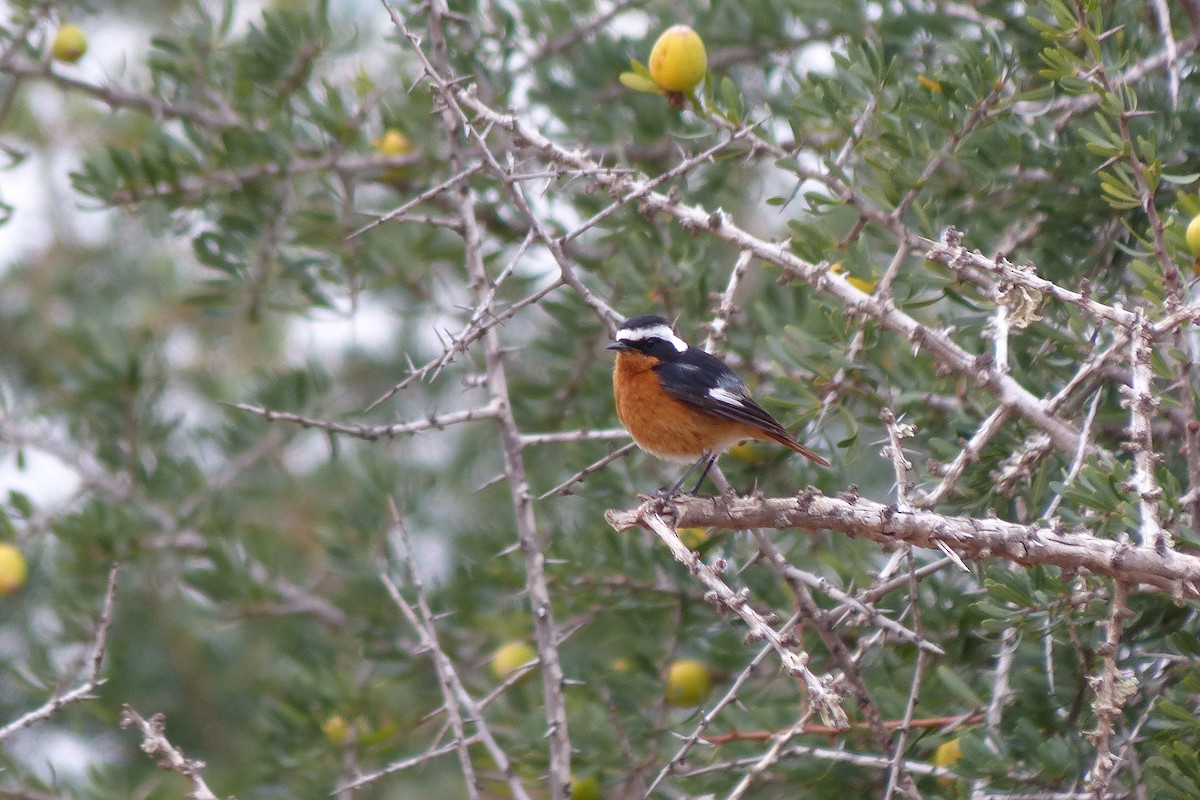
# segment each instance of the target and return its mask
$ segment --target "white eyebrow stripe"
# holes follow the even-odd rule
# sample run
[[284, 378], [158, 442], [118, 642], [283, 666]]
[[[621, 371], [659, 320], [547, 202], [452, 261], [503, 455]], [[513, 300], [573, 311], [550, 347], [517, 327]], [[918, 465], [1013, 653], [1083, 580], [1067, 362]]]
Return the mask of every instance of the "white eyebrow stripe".
[[711, 398], [727, 405], [743, 407], [744, 403], [741, 398], [727, 390], [722, 388], [717, 387], [709, 389], [708, 393]]
[[689, 346], [683, 340], [676, 336], [672, 330], [666, 325], [657, 325], [650, 327], [618, 330], [616, 341], [640, 341], [653, 338], [658, 338], [671, 343], [678, 352], [685, 352]]

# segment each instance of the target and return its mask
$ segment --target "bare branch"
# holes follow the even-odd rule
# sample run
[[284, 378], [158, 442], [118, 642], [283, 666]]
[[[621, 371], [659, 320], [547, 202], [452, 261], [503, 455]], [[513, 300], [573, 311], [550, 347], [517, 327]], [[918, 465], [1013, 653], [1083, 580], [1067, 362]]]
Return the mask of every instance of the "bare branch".
[[260, 416], [270, 421], [280, 421], [371, 441], [420, 432], [433, 429], [440, 430], [452, 425], [484, 419], [493, 419], [499, 416], [500, 411], [498, 402], [494, 401], [480, 408], [437, 415], [432, 413], [427, 419], [410, 422], [376, 426], [362, 425], [350, 425], [242, 403], [230, 404], [234, 408]]
[[212, 109], [194, 105], [177, 105], [153, 96], [117, 87], [98, 85], [57, 71], [52, 62], [34, 64], [17, 62], [3, 64], [0, 72], [19, 78], [33, 78], [46, 80], [62, 88], [98, 100], [115, 110], [126, 109], [147, 113], [156, 120], [179, 119], [216, 131], [220, 131], [247, 123], [228, 113], [220, 113]]
[[129, 705], [124, 705], [122, 710], [120, 724], [122, 728], [135, 727], [142, 735], [141, 750], [149, 756], [161, 756], [159, 766], [177, 773], [184, 777], [192, 788], [189, 794], [190, 800], [217, 800], [216, 795], [209, 789], [200, 772], [207, 765], [203, 761], [186, 758], [180, 750], [170, 743], [165, 734], [165, 715], [157, 714], [147, 721]]
[[109, 631], [111, 625], [120, 570], [120, 564], [114, 564], [110, 571], [96, 634], [88, 662], [88, 671], [85, 679], [79, 686], [66, 692], [52, 696], [45, 704], [23, 715], [12, 722], [0, 727], [0, 742], [17, 731], [43, 720], [49, 719], [66, 705], [77, 702], [95, 699], [95, 690], [104, 683], [100, 673], [106, 648]]
[[1140, 530], [1141, 544], [1145, 547], [1152, 547], [1160, 553], [1172, 547], [1170, 534], [1163, 528], [1158, 509], [1158, 502], [1163, 493], [1154, 475], [1154, 466], [1157, 459], [1153, 449], [1151, 431], [1151, 416], [1159, 403], [1152, 393], [1153, 373], [1151, 362], [1152, 350], [1144, 335], [1144, 326], [1140, 315], [1131, 335], [1132, 382], [1128, 390], [1127, 404], [1130, 411], [1130, 442], [1134, 457], [1134, 469], [1130, 487], [1137, 493], [1141, 525]]
[[1128, 605], [1128, 588], [1118, 580], [1113, 589], [1112, 608], [1106, 627], [1106, 639], [1097, 651], [1101, 658], [1101, 674], [1088, 679], [1096, 694], [1093, 706], [1097, 727], [1088, 734], [1096, 749], [1096, 756], [1088, 777], [1088, 786], [1095, 800], [1105, 800], [1108, 796], [1108, 787], [1118, 762], [1111, 750], [1111, 742], [1114, 732], [1114, 721], [1120, 714], [1125, 702], [1137, 690], [1138, 682], [1133, 673], [1118, 668], [1117, 657], [1125, 618], [1131, 615]]
[[827, 681], [817, 677], [807, 667], [808, 657], [807, 653], [794, 651], [785, 644], [781, 635], [774, 630], [760, 614], [749, 605], [745, 592], [736, 592], [723, 581], [712, 568], [686, 547], [679, 538], [677, 533], [654, 508], [657, 501], [652, 501], [637, 512], [637, 523], [654, 533], [666, 544], [675, 558], [700, 579], [709, 590], [707, 600], [736, 614], [748, 627], [752, 638], [766, 642], [776, 653], [788, 674], [802, 679], [815, 706], [825, 723], [840, 729], [848, 727], [848, 721], [837, 694], [829, 688]]
[[[1023, 565], [1051, 565], [1106, 575], [1129, 584], [1145, 584], [1179, 599], [1200, 598], [1200, 557], [1168, 550], [1160, 554], [1152, 548], [1096, 537], [1081, 529], [1069, 532], [1060, 528], [1017, 524], [998, 519], [944, 516], [923, 511], [901, 512], [894, 507], [855, 497], [847, 499], [830, 497], [810, 489], [793, 498], [738, 497], [724, 498], [681, 496], [672, 500], [678, 526], [709, 526], [723, 529], [776, 528], [828, 529], [890, 545], [905, 543], [933, 549], [939, 540], [965, 559], [1001, 558]], [[654, 503], [650, 503], [632, 511], [606, 511], [606, 520], [618, 531], [648, 523]]]

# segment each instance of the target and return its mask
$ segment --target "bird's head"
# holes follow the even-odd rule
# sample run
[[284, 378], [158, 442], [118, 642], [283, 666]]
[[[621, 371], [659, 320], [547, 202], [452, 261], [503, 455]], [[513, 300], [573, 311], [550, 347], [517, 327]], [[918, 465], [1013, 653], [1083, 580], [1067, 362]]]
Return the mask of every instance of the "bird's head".
[[688, 350], [689, 345], [676, 335], [665, 318], [657, 315], [642, 315], [629, 318], [622, 324], [608, 349], [623, 353], [637, 353], [661, 361], [672, 360]]

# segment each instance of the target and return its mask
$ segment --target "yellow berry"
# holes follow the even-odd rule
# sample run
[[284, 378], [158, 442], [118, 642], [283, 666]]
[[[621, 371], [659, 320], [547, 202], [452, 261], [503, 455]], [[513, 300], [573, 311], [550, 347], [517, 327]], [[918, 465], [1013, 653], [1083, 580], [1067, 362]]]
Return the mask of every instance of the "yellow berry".
[[[959, 737], [940, 744], [934, 754], [934, 762], [936, 766], [943, 768], [948, 768], [953, 766], [962, 756], [962, 751]], [[952, 779], [944, 777], [940, 777], [938, 781], [944, 785], [952, 784]]]
[[412, 148], [411, 143], [403, 133], [396, 129], [390, 128], [385, 131], [384, 135], [373, 140], [373, 144], [376, 150], [385, 155], [402, 155], [411, 152]]
[[1200, 215], [1198, 215], [1191, 220], [1187, 228], [1185, 236], [1187, 244], [1192, 253], [1196, 258], [1200, 259]]
[[869, 281], [847, 273], [840, 262], [837, 262], [831, 266], [830, 271], [835, 274], [841, 274], [845, 273], [847, 282], [864, 293], [869, 294], [873, 293], [877, 283], [876, 281]]
[[749, 464], [760, 464], [764, 459], [762, 453], [756, 446], [749, 441], [744, 441], [729, 449], [728, 454], [733, 458], [739, 461]]
[[0, 596], [5, 596], [13, 594], [23, 586], [28, 574], [28, 564], [23, 554], [14, 545], [7, 543], [0, 543]]
[[333, 715], [326, 719], [322, 725], [321, 729], [327, 740], [334, 745], [342, 745], [347, 739], [350, 731], [349, 726], [345, 719], [339, 715]]
[[668, 705], [680, 707], [693, 707], [700, 704], [707, 696], [711, 688], [711, 677], [707, 668], [702, 662], [686, 659], [673, 662], [669, 668], [665, 698]]
[[52, 43], [52, 55], [55, 60], [71, 63], [77, 62], [86, 52], [88, 48], [88, 43], [86, 35], [80, 27], [66, 23], [58, 29]]
[[708, 529], [701, 527], [685, 527], [677, 530], [677, 534], [685, 546], [690, 550], [694, 550], [700, 547], [707, 537]]
[[650, 55], [648, 67], [652, 79], [660, 87], [669, 92], [681, 93], [690, 92], [703, 80], [707, 67], [707, 57], [704, 43], [696, 31], [685, 25], [675, 25], [665, 31], [654, 44]]
[[496, 651], [491, 660], [491, 670], [497, 679], [504, 680], [520, 667], [534, 659], [536, 654], [532, 646], [524, 642], [513, 641], [504, 645]]
[[599, 780], [594, 774], [580, 778], [573, 778], [571, 782], [571, 787], [570, 800], [600, 800], [602, 793], [602, 788]]

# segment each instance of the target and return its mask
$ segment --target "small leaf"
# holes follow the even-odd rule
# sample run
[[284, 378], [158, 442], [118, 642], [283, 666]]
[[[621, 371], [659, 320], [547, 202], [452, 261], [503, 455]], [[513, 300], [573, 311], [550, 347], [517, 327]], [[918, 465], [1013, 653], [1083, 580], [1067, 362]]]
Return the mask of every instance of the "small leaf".
[[663, 90], [647, 77], [631, 72], [622, 72], [619, 76], [619, 81], [627, 88], [637, 91], [658, 94], [664, 94]]
[[647, 66], [637, 59], [630, 59], [630, 67], [632, 72], [645, 78], [650, 79], [650, 74]]
[[720, 86], [721, 98], [726, 110], [729, 115], [729, 121], [735, 125], [739, 124], [743, 114], [743, 107], [742, 98], [734, 82], [727, 76], [721, 80]]
[[970, 707], [983, 707], [986, 703], [964, 680], [944, 665], [937, 668], [937, 675], [941, 682], [951, 693], [956, 695]]

